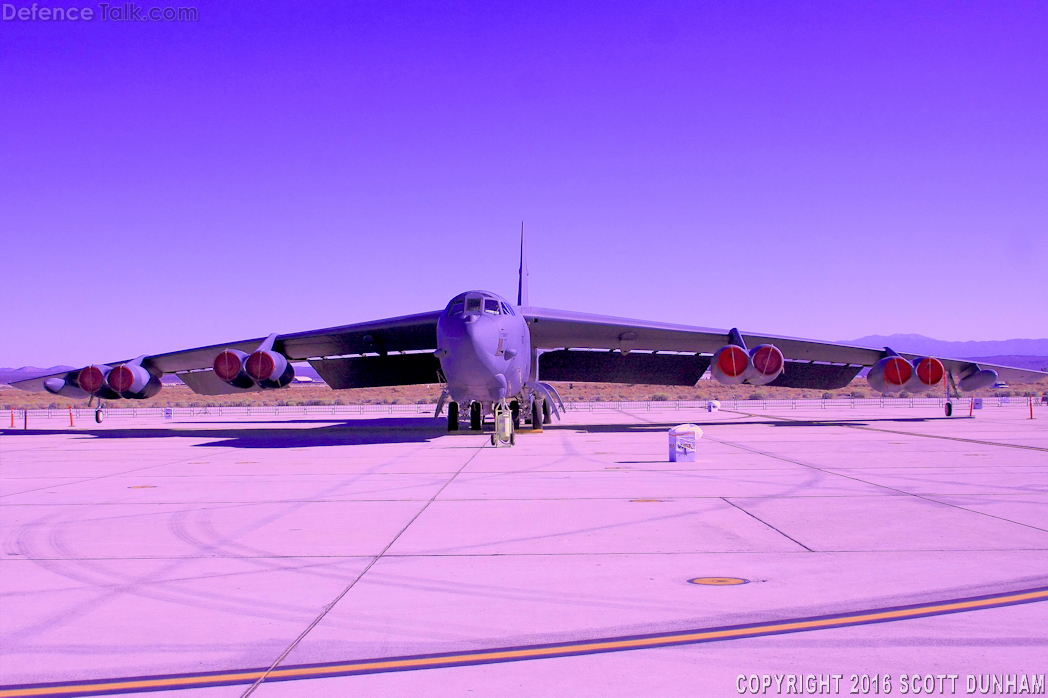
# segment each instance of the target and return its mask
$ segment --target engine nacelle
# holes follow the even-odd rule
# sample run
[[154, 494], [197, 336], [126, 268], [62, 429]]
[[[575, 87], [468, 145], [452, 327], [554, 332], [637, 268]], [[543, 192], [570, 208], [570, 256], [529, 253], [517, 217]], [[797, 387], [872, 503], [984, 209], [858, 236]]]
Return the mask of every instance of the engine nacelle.
[[900, 392], [913, 377], [914, 369], [910, 362], [899, 356], [889, 356], [878, 361], [872, 368], [867, 377], [868, 384], [875, 390], [882, 393]]
[[245, 367], [249, 354], [239, 350], [227, 349], [218, 355], [213, 364], [213, 369], [216, 376], [226, 383], [244, 389], [254, 387], [254, 381], [248, 374]]
[[945, 369], [942, 363], [938, 359], [930, 357], [923, 357], [912, 360], [913, 373], [902, 389], [912, 392], [923, 392], [931, 389], [943, 381], [945, 374]]
[[999, 375], [996, 371], [988, 369], [983, 369], [969, 375], [961, 379], [958, 384], [958, 387], [965, 392], [969, 392], [990, 386], [997, 382]]
[[782, 373], [785, 361], [782, 352], [775, 345], [765, 344], [753, 348], [749, 354], [749, 367], [745, 374], [745, 382], [752, 385], [765, 385], [772, 382]]
[[117, 399], [121, 396], [111, 389], [107, 382], [107, 378], [112, 369], [108, 366], [102, 365], [92, 365], [84, 368], [78, 373], [77, 382], [78, 386], [86, 393], [95, 397], [107, 399]]
[[737, 385], [743, 383], [746, 379], [746, 373], [750, 366], [750, 356], [742, 347], [735, 345], [728, 345], [723, 347], [715, 353], [711, 362], [711, 374], [718, 382], [724, 385]]
[[282, 388], [291, 383], [295, 375], [293, 367], [288, 361], [286, 357], [279, 353], [267, 350], [258, 350], [248, 356], [244, 364], [245, 371], [256, 384], [263, 388]]
[[119, 397], [127, 399], [146, 399], [159, 393], [162, 388], [159, 376], [153, 374], [140, 364], [123, 364], [112, 368], [106, 378], [106, 383]]
[[765, 385], [775, 380], [782, 372], [784, 365], [783, 353], [773, 345], [759, 345], [748, 352], [743, 347], [732, 344], [721, 348], [714, 356], [711, 362], [711, 373], [718, 382], [725, 385], [737, 385], [745, 382], [752, 385]]

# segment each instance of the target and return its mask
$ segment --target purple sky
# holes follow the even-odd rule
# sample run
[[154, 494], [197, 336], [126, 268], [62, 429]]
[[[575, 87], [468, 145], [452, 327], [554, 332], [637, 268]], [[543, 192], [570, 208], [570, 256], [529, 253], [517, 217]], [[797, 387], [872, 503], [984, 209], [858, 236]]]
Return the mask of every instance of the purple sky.
[[527, 221], [533, 305], [833, 340], [878, 333], [914, 332], [949, 340], [1048, 337], [1048, 3], [720, 2], [670, 3], [199, 3], [196, 23], [0, 21], [0, 366], [79, 364], [437, 309], [458, 291], [477, 287], [515, 296], [519, 225]]

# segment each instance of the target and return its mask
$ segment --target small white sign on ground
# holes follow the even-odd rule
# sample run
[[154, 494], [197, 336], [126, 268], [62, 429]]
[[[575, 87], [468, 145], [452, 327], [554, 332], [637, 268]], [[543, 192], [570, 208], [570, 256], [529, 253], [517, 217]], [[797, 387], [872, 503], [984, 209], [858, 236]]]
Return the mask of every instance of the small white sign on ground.
[[669, 462], [694, 462], [697, 442], [703, 433], [700, 427], [694, 424], [682, 424], [669, 429]]

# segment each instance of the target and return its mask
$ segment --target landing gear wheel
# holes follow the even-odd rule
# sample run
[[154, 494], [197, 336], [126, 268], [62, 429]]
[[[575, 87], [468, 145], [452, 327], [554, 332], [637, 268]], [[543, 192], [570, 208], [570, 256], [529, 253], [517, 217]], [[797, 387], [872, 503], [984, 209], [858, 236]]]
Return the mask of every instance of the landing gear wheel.
[[533, 430], [541, 431], [543, 427], [542, 426], [543, 421], [542, 417], [543, 407], [541, 400], [535, 400], [532, 404], [532, 426]]
[[102, 423], [103, 421], [104, 415], [102, 410], [98, 408], [95, 412], [95, 419], [96, 423]]
[[512, 421], [514, 430], [520, 429], [520, 406], [518, 401], [515, 400], [510, 403], [510, 407], [512, 416]]
[[497, 444], [497, 438], [495, 434], [493, 433], [490, 438], [490, 442], [492, 446], [496, 446]]
[[549, 404], [544, 401], [542, 403], [542, 422], [545, 426], [545, 424], [551, 424], [551, 412]]
[[515, 445], [515, 432], [510, 434], [510, 446]]
[[947, 401], [945, 405], [945, 413], [946, 417], [952, 417], [953, 407], [952, 402]]
[[471, 430], [476, 431], [482, 431], [482, 423], [481, 404], [478, 402], [472, 402], [470, 406], [470, 418]]
[[459, 407], [457, 402], [451, 402], [448, 406], [448, 431], [459, 431]]

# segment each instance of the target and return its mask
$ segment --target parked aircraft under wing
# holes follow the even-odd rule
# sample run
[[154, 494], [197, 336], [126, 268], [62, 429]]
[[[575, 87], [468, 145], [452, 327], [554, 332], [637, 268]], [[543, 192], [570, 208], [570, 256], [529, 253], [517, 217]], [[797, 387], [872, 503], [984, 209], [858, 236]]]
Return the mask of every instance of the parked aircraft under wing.
[[466, 291], [452, 298], [442, 310], [290, 334], [278, 334], [92, 366], [13, 383], [14, 387], [75, 397], [144, 399], [158, 391], [160, 374], [178, 372], [191, 389], [207, 395], [281, 389], [294, 379], [293, 361], [309, 360], [334, 388], [362, 387], [445, 382], [438, 412], [449, 398], [449, 428], [457, 428], [458, 404], [469, 406], [471, 426], [480, 429], [482, 414], [506, 408], [518, 419], [521, 405], [531, 405], [533, 424], [548, 420], [550, 408], [556, 412], [557, 390], [539, 379], [693, 385], [709, 366], [715, 379], [726, 384], [775, 385], [826, 390], [846, 385], [864, 366], [872, 367], [870, 381], [880, 391], [927, 390], [948, 381], [955, 389], [974, 390], [1000, 379], [1019, 383], [1040, 380], [1048, 373], [894, 352], [889, 348], [870, 348], [796, 338], [613, 317], [527, 306], [527, 265], [522, 253], [517, 303], [487, 291]]

